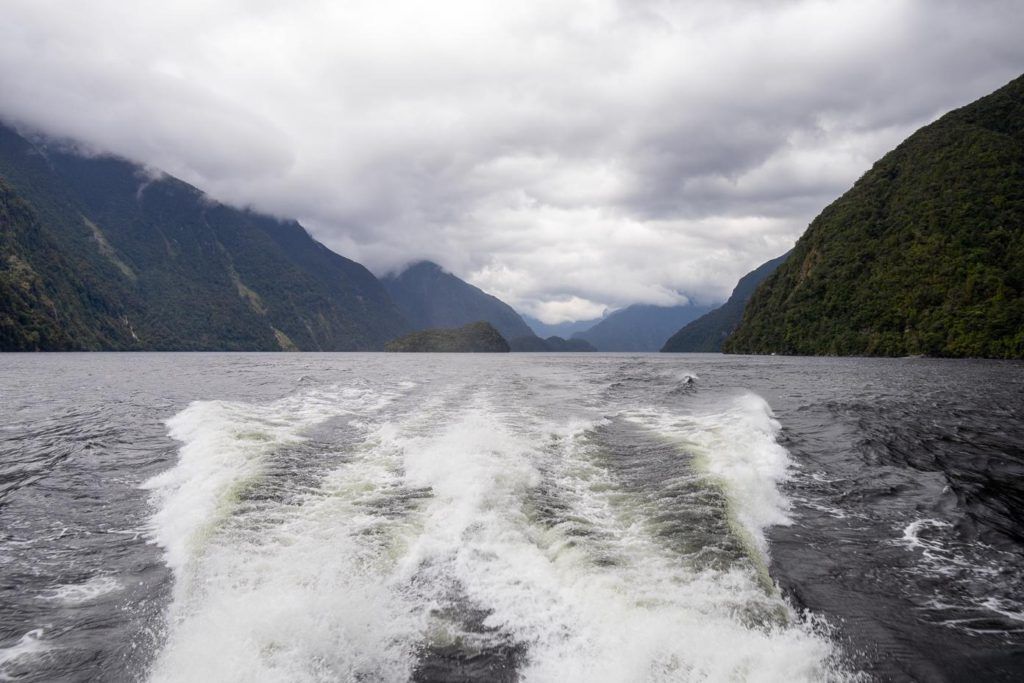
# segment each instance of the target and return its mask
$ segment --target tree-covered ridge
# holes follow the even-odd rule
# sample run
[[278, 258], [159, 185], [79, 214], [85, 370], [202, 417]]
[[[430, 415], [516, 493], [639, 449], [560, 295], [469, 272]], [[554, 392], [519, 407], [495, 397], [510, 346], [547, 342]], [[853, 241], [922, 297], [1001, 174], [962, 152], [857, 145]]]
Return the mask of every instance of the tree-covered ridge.
[[391, 352], [448, 352], [471, 353], [501, 353], [510, 351], [509, 344], [491, 323], [480, 321], [457, 328], [444, 328], [423, 330], [411, 333], [387, 343], [385, 350]]
[[669, 339], [662, 348], [661, 352], [719, 352], [725, 340], [737, 327], [742, 319], [744, 308], [759, 284], [776, 270], [790, 256], [789, 252], [763, 264], [740, 279], [727, 301], [720, 307], [709, 312], [684, 326]]
[[95, 297], [83, 277], [42, 229], [32, 208], [17, 196], [10, 186], [0, 180], [0, 349], [20, 351], [55, 350], [72, 350], [82, 348], [133, 348], [130, 328], [104, 300]]
[[509, 343], [512, 351], [519, 352], [594, 352], [598, 350], [584, 339], [565, 339], [556, 335], [543, 339], [535, 335], [512, 339]]
[[410, 328], [378, 280], [361, 265], [336, 254], [314, 240], [299, 224], [221, 205], [208, 199], [197, 189], [169, 176], [155, 176], [126, 161], [110, 157], [86, 157], [48, 143], [35, 144], [0, 124], [0, 178], [32, 215], [38, 239], [9, 241], [7, 250], [23, 263], [65, 263], [65, 268], [36, 269], [57, 311], [65, 334], [34, 335], [35, 323], [13, 323], [1, 349], [290, 350], [380, 350], [386, 341]]
[[805, 354], [1024, 358], [1024, 76], [997, 91], [922, 128], [881, 159], [849, 191], [819, 214], [798, 242], [789, 260], [761, 285], [746, 308], [741, 326], [724, 344], [725, 352]]

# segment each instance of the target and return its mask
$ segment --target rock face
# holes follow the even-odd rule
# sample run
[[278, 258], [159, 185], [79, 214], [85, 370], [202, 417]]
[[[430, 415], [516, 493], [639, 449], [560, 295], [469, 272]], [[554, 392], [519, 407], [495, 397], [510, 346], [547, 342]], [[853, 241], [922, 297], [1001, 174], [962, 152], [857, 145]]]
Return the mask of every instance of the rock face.
[[517, 352], [593, 352], [598, 350], [586, 341], [581, 339], [573, 339], [567, 340], [557, 336], [551, 336], [546, 339], [542, 339], [536, 336], [529, 336], [515, 339], [510, 342], [511, 350]]
[[638, 352], [657, 351], [662, 348], [669, 337], [683, 326], [711, 309], [707, 306], [691, 305], [667, 307], [648, 305], [633, 305], [612, 313], [586, 331], [574, 334], [572, 339], [581, 339], [587, 341], [600, 351], [627, 351]]
[[0, 124], [0, 292], [0, 350], [381, 350], [386, 340], [411, 329], [378, 280], [361, 265], [328, 250], [296, 223], [216, 204], [194, 187], [171, 177], [154, 174], [122, 159], [80, 155], [46, 141], [33, 142]]
[[662, 348], [661, 352], [720, 352], [724, 341], [736, 328], [742, 319], [744, 308], [758, 285], [779, 267], [790, 255], [787, 253], [760, 266], [740, 279], [726, 303], [684, 326], [669, 339]]
[[881, 159], [850, 190], [818, 215], [797, 243], [789, 259], [757, 289], [746, 308], [742, 322], [722, 347], [726, 352], [849, 355], [916, 355], [1024, 358], [1024, 76], [997, 91], [922, 128]]
[[437, 264], [429, 261], [422, 261], [409, 267], [400, 274], [383, 278], [382, 282], [393, 299], [415, 330], [454, 327], [481, 320], [490, 323], [508, 340], [534, 335], [532, 331], [515, 310], [499, 299], [447, 272]]
[[458, 328], [422, 330], [405, 335], [386, 344], [385, 350], [391, 352], [442, 352], [479, 353], [510, 352], [510, 346], [493, 325], [483, 321], [479, 321]]

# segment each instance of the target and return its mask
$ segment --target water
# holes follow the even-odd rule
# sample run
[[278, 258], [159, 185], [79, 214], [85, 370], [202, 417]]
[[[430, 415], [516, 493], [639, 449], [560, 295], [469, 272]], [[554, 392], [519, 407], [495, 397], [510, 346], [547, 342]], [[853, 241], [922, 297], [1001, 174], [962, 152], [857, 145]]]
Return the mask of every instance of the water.
[[1019, 680], [1024, 674], [1024, 365], [976, 361], [754, 358], [707, 355], [584, 355], [438, 356], [366, 354], [55, 354], [0, 357], [0, 680], [303, 681], [668, 681]]

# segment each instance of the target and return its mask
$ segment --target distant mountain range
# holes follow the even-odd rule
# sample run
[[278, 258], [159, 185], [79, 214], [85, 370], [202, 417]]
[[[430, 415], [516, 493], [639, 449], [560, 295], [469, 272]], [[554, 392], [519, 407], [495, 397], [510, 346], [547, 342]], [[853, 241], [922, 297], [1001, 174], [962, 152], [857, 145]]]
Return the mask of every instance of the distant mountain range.
[[847, 355], [1024, 357], [1024, 75], [991, 94], [946, 115], [918, 131], [876, 163], [854, 186], [813, 220], [788, 260], [754, 292], [738, 328], [723, 345], [727, 352]]
[[537, 319], [527, 315], [522, 315], [523, 319], [537, 336], [546, 338], [553, 336], [557, 336], [564, 339], [569, 339], [576, 333], [586, 331], [602, 320], [602, 318], [598, 318], [590, 320], [573, 321], [551, 324], [547, 324]]
[[783, 255], [767, 262], [739, 280], [730, 297], [722, 306], [711, 311], [689, 323], [669, 338], [661, 350], [665, 352], [720, 352], [725, 339], [736, 329], [742, 319], [744, 308], [758, 285], [776, 270], [788, 258], [790, 251]]
[[217, 204], [193, 187], [169, 176], [155, 177], [139, 166], [117, 158], [84, 156], [51, 144], [31, 142], [9, 127], [0, 126], [0, 208], [4, 220], [0, 269], [0, 344], [7, 350], [98, 349], [117, 350], [374, 350], [411, 328], [378, 280], [364, 266], [334, 253], [313, 239], [299, 224]]
[[507, 340], [533, 336], [533, 332], [514, 309], [499, 299], [460, 279], [437, 264], [429, 261], [422, 261], [412, 265], [396, 275], [390, 275], [382, 279], [384, 286], [406, 318], [416, 330], [459, 327], [477, 321], [487, 321]]
[[186, 183], [115, 157], [82, 155], [65, 146], [27, 136], [0, 124], [0, 350], [382, 350], [386, 343], [410, 332], [487, 322], [516, 351], [712, 351], [797, 354], [977, 356], [1024, 359], [1024, 80], [1022, 76], [999, 90], [922, 128], [882, 159], [812, 223], [790, 254], [766, 263], [740, 280], [724, 306], [629, 306], [595, 321], [549, 325], [521, 316], [507, 304], [426, 260], [380, 281], [365, 268], [318, 243], [298, 223], [221, 205]]
[[632, 305], [612, 313], [585, 331], [573, 334], [573, 338], [586, 340], [601, 351], [647, 352], [660, 350], [670, 336], [682, 327], [710, 310], [710, 306], [689, 304], [681, 306], [666, 307], [650, 305]]
[[0, 124], [0, 350], [381, 350], [388, 341], [410, 332], [434, 328], [455, 328], [483, 321], [495, 327], [515, 351], [594, 351], [589, 342], [550, 335], [541, 339], [511, 307], [427, 260], [380, 281], [361, 265], [325, 248], [297, 223], [219, 204], [184, 182], [112, 156], [87, 156], [54, 141], [28, 138]]

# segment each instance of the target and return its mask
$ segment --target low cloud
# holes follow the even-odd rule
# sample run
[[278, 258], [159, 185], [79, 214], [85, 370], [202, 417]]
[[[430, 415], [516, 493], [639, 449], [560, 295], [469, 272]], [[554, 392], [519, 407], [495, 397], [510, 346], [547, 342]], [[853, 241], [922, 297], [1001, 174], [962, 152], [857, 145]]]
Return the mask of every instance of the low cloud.
[[219, 200], [299, 219], [325, 244], [381, 273], [427, 257], [547, 322], [586, 317], [627, 304], [723, 300], [739, 276], [789, 248], [817, 212], [840, 194], [884, 152], [940, 114], [995, 89], [1024, 70], [1024, 16], [1014, 0], [983, 2], [860, 0], [750, 2], [562, 1], [298, 1], [284, 4], [255, 0], [157, 2], [8, 0], [0, 27], [0, 117], [155, 166], [197, 185]]

